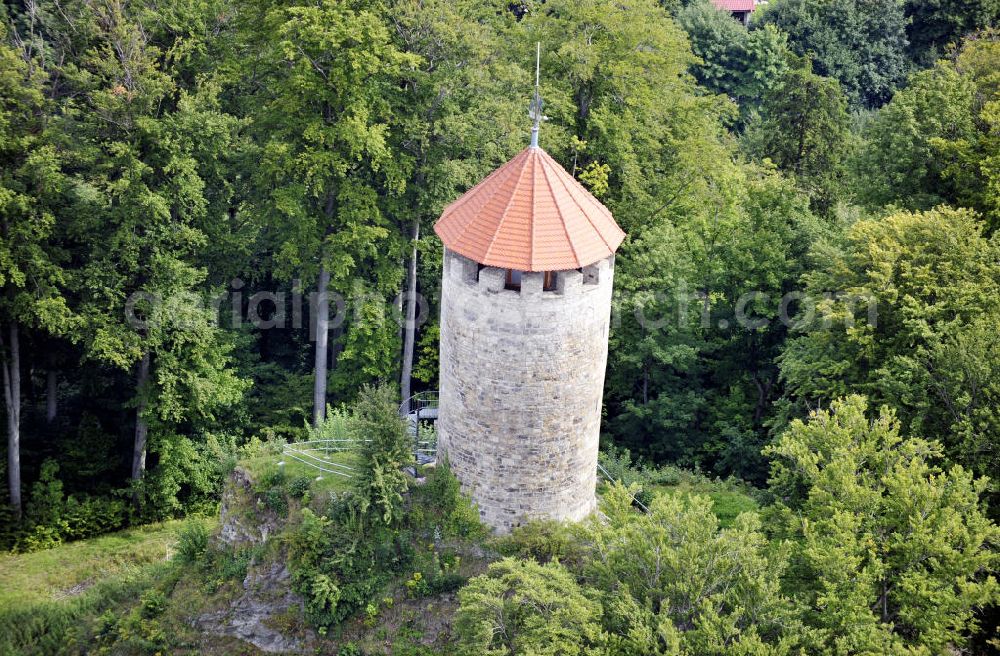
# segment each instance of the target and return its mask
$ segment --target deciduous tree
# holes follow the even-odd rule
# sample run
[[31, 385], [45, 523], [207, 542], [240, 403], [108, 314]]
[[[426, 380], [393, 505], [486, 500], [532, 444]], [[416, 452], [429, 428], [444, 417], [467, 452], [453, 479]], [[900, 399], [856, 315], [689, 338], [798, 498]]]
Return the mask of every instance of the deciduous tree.
[[337, 386], [345, 393], [363, 381], [395, 370], [394, 326], [386, 314], [387, 302], [399, 289], [403, 240], [381, 210], [380, 194], [400, 194], [403, 186], [402, 168], [390, 153], [391, 96], [397, 93], [403, 70], [417, 64], [418, 58], [402, 53], [393, 42], [382, 7], [376, 3], [346, 4], [332, 0], [312, 4], [284, 5], [263, 0], [248, 7], [243, 15], [246, 39], [239, 51], [246, 55], [244, 73], [258, 100], [252, 112], [255, 134], [263, 146], [254, 181], [259, 191], [254, 206], [265, 217], [279, 277], [315, 279], [317, 296], [311, 308], [315, 338], [313, 424], [322, 422], [327, 402], [330, 324], [329, 295], [333, 290], [349, 298], [353, 319], [337, 316], [338, 363], [354, 375], [344, 375]]
[[0, 24], [0, 368], [5, 401], [8, 489], [14, 516], [19, 519], [22, 511], [21, 492], [20, 439], [22, 402], [22, 332], [29, 328], [42, 328], [57, 334], [67, 331], [68, 310], [63, 295], [65, 279], [54, 237], [57, 211], [66, 204], [63, 196], [68, 183], [61, 169], [61, 159], [47, 132], [50, 107], [44, 94], [48, 74], [34, 50], [35, 44], [18, 39], [20, 47], [11, 46], [12, 35], [6, 25]]
[[754, 26], [760, 28], [773, 25], [788, 34], [789, 45], [796, 54], [812, 58], [818, 74], [838, 80], [853, 107], [878, 107], [888, 101], [903, 82], [908, 72], [906, 26], [903, 5], [899, 0], [847, 0], [836, 2], [828, 0], [779, 0], [759, 8]]
[[811, 415], [806, 422], [796, 420], [767, 452], [773, 458], [771, 488], [778, 497], [778, 534], [793, 539], [791, 586], [806, 604], [805, 622], [818, 631], [808, 653], [938, 653], [961, 646], [976, 626], [975, 609], [996, 601], [1000, 590], [992, 573], [998, 565], [994, 547], [1000, 531], [980, 510], [979, 499], [987, 484], [959, 466], [945, 467], [940, 464], [940, 444], [902, 435], [895, 413], [885, 407], [869, 419], [866, 399], [853, 395]]

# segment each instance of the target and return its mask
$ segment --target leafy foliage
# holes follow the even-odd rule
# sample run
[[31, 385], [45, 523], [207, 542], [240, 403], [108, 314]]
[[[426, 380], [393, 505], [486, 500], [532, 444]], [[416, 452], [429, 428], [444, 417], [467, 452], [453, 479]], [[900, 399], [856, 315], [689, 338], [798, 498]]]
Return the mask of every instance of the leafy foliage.
[[931, 65], [938, 58], [946, 54], [949, 47], [958, 44], [963, 37], [980, 29], [997, 23], [1000, 18], [1000, 4], [993, 0], [936, 0], [932, 2], [925, 2], [918, 0], [907, 0], [904, 4], [906, 15], [909, 21], [907, 33], [911, 55], [919, 65]]
[[790, 174], [809, 195], [813, 209], [821, 214], [829, 214], [843, 193], [841, 188], [848, 143], [848, 118], [845, 100], [837, 81], [813, 74], [810, 59], [793, 59], [790, 67], [764, 98], [758, 118], [749, 125], [744, 136], [745, 150], [758, 159], [768, 158], [782, 170]]
[[787, 34], [790, 47], [798, 56], [811, 56], [820, 75], [838, 79], [853, 107], [879, 107], [890, 99], [895, 89], [902, 85], [908, 72], [906, 26], [903, 3], [896, 0], [846, 0], [838, 3], [825, 0], [780, 0], [764, 6], [755, 24], [761, 26], [774, 25]]
[[964, 643], [968, 629], [976, 627], [975, 608], [997, 601], [1000, 588], [991, 573], [997, 566], [996, 544], [1000, 529], [984, 516], [977, 502], [987, 484], [959, 466], [944, 468], [937, 464], [942, 453], [939, 443], [901, 436], [899, 423], [891, 410], [883, 409], [873, 421], [866, 416], [867, 404], [863, 397], [851, 396], [811, 415], [808, 422], [796, 421], [767, 452], [775, 457], [770, 485], [780, 500], [775, 515], [780, 534], [792, 538], [794, 574], [789, 581], [806, 603], [805, 622], [819, 631], [809, 653], [902, 653], [936, 652]]
[[[982, 237], [983, 228], [972, 212], [942, 207], [921, 213], [897, 212], [883, 218], [859, 221], [848, 230], [843, 247], [828, 244], [816, 252], [818, 266], [804, 277], [807, 289], [818, 300], [814, 319], [790, 342], [781, 357], [781, 375], [787, 383], [788, 397], [800, 407], [816, 407], [852, 393], [866, 394], [875, 403], [893, 406], [906, 429], [943, 442], [960, 461], [985, 465], [993, 460], [970, 457], [970, 443], [956, 439], [955, 432], [965, 425], [966, 436], [973, 416], [988, 420], [982, 412], [981, 373], [961, 374], [962, 359], [943, 365], [942, 354], [953, 352], [958, 339], [967, 344], [974, 334], [982, 341], [965, 352], [965, 366], [981, 367], [986, 363], [976, 358], [992, 345], [991, 334], [971, 326], [996, 312], [1000, 279], [995, 241]], [[953, 415], [942, 408], [942, 399], [952, 402]], [[960, 398], [965, 400], [961, 409], [953, 404]]]
[[677, 13], [677, 20], [690, 37], [692, 50], [701, 60], [693, 69], [700, 85], [713, 92], [724, 94], [737, 101], [744, 116], [778, 85], [788, 66], [787, 35], [770, 24], [759, 30], [749, 31], [732, 19], [728, 12], [721, 11], [707, 0], [690, 3]]
[[997, 135], [1000, 124], [1000, 36], [993, 30], [965, 43], [952, 58], [938, 62], [933, 68], [913, 75], [908, 87], [900, 92], [874, 118], [866, 131], [868, 145], [858, 157], [857, 175], [866, 177], [866, 184], [859, 186], [862, 198], [872, 207], [890, 203], [913, 209], [928, 209], [942, 202], [975, 209], [982, 213], [991, 230], [996, 229], [1000, 216], [1000, 145]]
[[459, 594], [461, 607], [456, 617], [456, 630], [460, 638], [460, 653], [471, 655], [497, 656], [520, 653], [543, 654], [596, 654], [600, 636], [599, 615], [601, 606], [582, 591], [570, 573], [556, 561], [541, 565], [529, 560], [516, 560], [507, 558], [492, 564], [486, 574], [471, 581]]
[[360, 444], [361, 465], [356, 482], [360, 512], [365, 513], [371, 511], [372, 517], [388, 525], [398, 523], [402, 509], [403, 494], [408, 486], [407, 474], [401, 470], [413, 461], [411, 442], [404, 422], [398, 415], [394, 391], [385, 385], [376, 388], [368, 386], [362, 389], [354, 409], [352, 419], [352, 432]]

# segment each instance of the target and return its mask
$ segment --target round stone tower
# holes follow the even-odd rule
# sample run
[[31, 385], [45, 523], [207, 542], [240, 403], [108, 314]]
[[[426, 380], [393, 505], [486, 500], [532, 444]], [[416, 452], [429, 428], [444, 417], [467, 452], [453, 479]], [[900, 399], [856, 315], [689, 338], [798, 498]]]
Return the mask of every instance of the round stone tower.
[[479, 508], [483, 521], [502, 533], [533, 517], [578, 520], [594, 511], [598, 447], [614, 267], [614, 253], [625, 236], [608, 210], [543, 150], [534, 145], [497, 170], [446, 209], [434, 229], [445, 245], [440, 326], [440, 402], [438, 422], [438, 450]]

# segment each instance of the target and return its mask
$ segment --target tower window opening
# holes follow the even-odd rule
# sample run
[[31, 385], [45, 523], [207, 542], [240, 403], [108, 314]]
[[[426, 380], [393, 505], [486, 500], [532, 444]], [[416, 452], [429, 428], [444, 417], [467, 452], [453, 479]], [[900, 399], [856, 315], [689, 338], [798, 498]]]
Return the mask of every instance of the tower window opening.
[[553, 291], [557, 289], [557, 272], [553, 271], [545, 271], [543, 279], [543, 291]]
[[520, 291], [521, 287], [521, 278], [522, 272], [518, 270], [508, 269], [506, 273], [505, 285], [505, 289], [517, 291]]
[[597, 285], [599, 282], [599, 267], [596, 265], [590, 265], [582, 269], [583, 275], [583, 285]]

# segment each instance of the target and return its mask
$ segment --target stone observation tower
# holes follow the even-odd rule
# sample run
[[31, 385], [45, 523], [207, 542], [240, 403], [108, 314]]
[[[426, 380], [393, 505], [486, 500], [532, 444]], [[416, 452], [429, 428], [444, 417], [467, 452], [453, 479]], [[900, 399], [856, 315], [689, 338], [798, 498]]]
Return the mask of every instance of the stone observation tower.
[[578, 520], [595, 510], [596, 471], [615, 253], [625, 235], [606, 208], [536, 144], [540, 103], [536, 92], [535, 126], [531, 145], [446, 208], [434, 228], [444, 244], [440, 330], [440, 403], [438, 419], [438, 450], [478, 506], [483, 522], [504, 533], [531, 517]]

